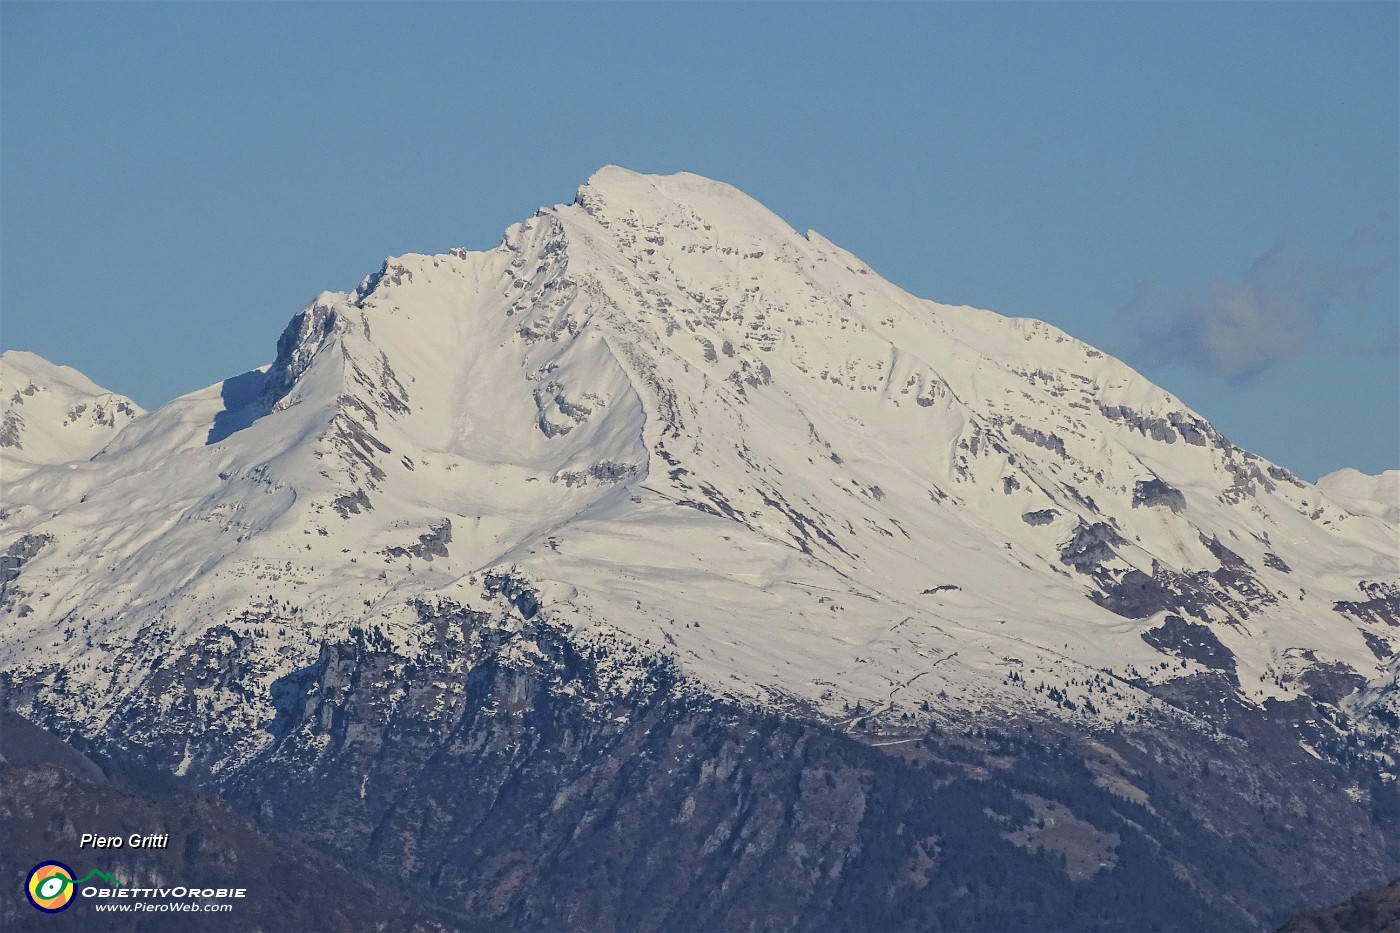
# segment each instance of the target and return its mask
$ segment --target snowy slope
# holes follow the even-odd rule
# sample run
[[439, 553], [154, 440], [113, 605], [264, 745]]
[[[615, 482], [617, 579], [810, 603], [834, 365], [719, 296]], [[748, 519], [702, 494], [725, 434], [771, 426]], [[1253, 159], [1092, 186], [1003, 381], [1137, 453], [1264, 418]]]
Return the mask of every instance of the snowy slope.
[[1372, 515], [1393, 525], [1400, 526], [1400, 470], [1390, 470], [1374, 475], [1369, 475], [1351, 468], [1344, 468], [1318, 479], [1317, 487], [1330, 497], [1355, 513]]
[[391, 258], [353, 292], [325, 292], [290, 322], [271, 365], [182, 398], [130, 424], [94, 459], [9, 482], [0, 542], [22, 558], [4, 596], [0, 661], [76, 721], [94, 721], [141, 687], [157, 659], [215, 637], [255, 646], [239, 690], [198, 686], [200, 702], [246, 733], [271, 721], [270, 683], [314, 660], [320, 642], [358, 626], [410, 657], [421, 641], [416, 601], [445, 600], [489, 614], [506, 628], [529, 616], [563, 628], [577, 641], [615, 647], [617, 683], [640, 676], [637, 657], [670, 656], [697, 690], [831, 720], [1028, 713], [1108, 724], [1158, 705], [1152, 685], [1213, 671], [1229, 674], [1247, 704], [1344, 683], [1349, 703], [1393, 702], [1396, 593], [1400, 575], [1393, 520], [1357, 511], [1223, 438], [1206, 420], [1123, 364], [1044, 323], [910, 297], [817, 233], [800, 234], [737, 189], [693, 175], [644, 176], [609, 166], [595, 175], [574, 200], [510, 227], [495, 250]]
[[134, 402], [97, 385], [73, 368], [53, 364], [31, 352], [7, 351], [0, 355], [0, 469], [7, 478], [14, 478], [37, 466], [58, 464], [90, 457], [143, 411]]

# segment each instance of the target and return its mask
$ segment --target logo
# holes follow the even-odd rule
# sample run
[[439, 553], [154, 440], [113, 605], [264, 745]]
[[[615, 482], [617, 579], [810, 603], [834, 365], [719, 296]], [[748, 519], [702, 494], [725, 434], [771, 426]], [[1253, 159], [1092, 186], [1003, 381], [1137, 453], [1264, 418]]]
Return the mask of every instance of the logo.
[[97, 877], [112, 885], [122, 885], [113, 875], [95, 869], [81, 879], [74, 880], [74, 871], [66, 864], [56, 861], [45, 861], [35, 866], [26, 877], [25, 890], [29, 902], [37, 909], [46, 913], [58, 913], [70, 905], [79, 886]]
[[61, 862], [47, 861], [36, 865], [30, 872], [26, 880], [25, 892], [30, 903], [38, 910], [47, 913], [57, 913], [67, 908], [73, 900], [75, 891], [74, 874], [71, 868]]

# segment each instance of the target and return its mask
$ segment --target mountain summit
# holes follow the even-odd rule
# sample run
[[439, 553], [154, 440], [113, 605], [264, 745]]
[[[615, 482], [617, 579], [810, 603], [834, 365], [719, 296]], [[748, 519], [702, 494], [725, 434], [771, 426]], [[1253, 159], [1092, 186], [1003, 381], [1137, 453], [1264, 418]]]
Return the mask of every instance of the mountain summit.
[[[1225, 440], [1204, 419], [1121, 363], [1045, 324], [913, 299], [813, 232], [804, 237], [736, 189], [695, 175], [647, 176], [608, 166], [563, 205], [510, 228], [495, 251], [392, 258], [351, 293], [324, 293], [288, 325], [271, 366], [179, 400], [135, 424], [60, 484], [41, 474], [13, 487], [6, 533], [53, 539], [24, 573], [25, 623], [10, 629], [12, 659], [85, 652], [81, 641], [51, 645], [53, 627], [94, 614], [141, 620], [127, 636], [108, 626], [109, 645], [153, 624], [189, 640], [267, 601], [305, 603], [302, 640], [370, 619], [392, 640], [414, 637], [406, 598], [478, 599], [483, 576], [513, 574], [579, 637], [616, 636], [670, 656], [709, 690], [769, 702], [797, 699], [837, 718], [849, 707], [907, 711], [943, 691], [970, 710], [1058, 706], [1008, 675], [1035, 676], [1074, 699], [1089, 696], [1070, 683], [1108, 668], [1140, 670], [1144, 685], [1117, 680], [1095, 715], [1114, 720], [1149, 702], [1146, 685], [1211, 669], [1156, 632], [1170, 615], [1211, 634], [1250, 703], [1298, 694], [1319, 666], [1383, 687], [1390, 625], [1337, 608], [1395, 583], [1394, 530]], [[246, 580], [261, 573], [269, 585], [250, 603]]]
[[131, 400], [100, 387], [73, 368], [55, 365], [31, 352], [11, 350], [0, 354], [0, 467], [11, 480], [35, 467], [89, 458], [143, 411]]
[[[635, 704], [664, 690], [895, 743], [956, 725], [1023, 723], [1099, 736], [1151, 720], [1214, 742], [1226, 714], [1267, 720], [1281, 704], [1325, 704], [1331, 718], [1295, 729], [1288, 739], [1307, 758], [1327, 757], [1326, 744], [1391, 748], [1395, 735], [1400, 569], [1394, 524], [1231, 444], [1207, 420], [1121, 362], [1043, 322], [913, 298], [813, 231], [803, 235], [735, 188], [694, 175], [649, 176], [607, 166], [563, 204], [510, 227], [495, 250], [392, 257], [351, 292], [324, 292], [290, 321], [272, 363], [135, 417], [117, 432], [5, 482], [2, 660], [27, 716], [146, 751], [157, 765], [213, 781], [257, 766], [290, 735], [311, 681], [347, 640], [387, 660], [379, 675], [411, 694], [404, 669], [490, 646], [497, 663], [521, 671], [566, 648], [593, 664], [593, 704]], [[554, 697], [582, 696], [568, 669], [550, 674]], [[1368, 765], [1387, 783], [1396, 777], [1388, 751]]]

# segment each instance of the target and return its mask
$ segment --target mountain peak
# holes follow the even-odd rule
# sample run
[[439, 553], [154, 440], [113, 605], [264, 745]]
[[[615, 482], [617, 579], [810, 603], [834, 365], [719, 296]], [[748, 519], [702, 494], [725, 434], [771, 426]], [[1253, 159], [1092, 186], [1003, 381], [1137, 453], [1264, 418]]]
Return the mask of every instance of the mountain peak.
[[[411, 630], [411, 600], [440, 597], [466, 606], [521, 599], [586, 640], [602, 632], [673, 658], [693, 681], [736, 698], [791, 697], [836, 720], [849, 705], [909, 712], [939, 703], [1125, 720], [1151, 704], [1149, 679], [1086, 706], [1060, 707], [1055, 698], [1109, 668], [1158, 671], [1161, 680], [1205, 672], [1177, 642], [1208, 630], [1230, 657], [1242, 698], [1257, 703], [1307, 692], [1312, 665], [1378, 683], [1393, 635], [1371, 623], [1363, 586], [1396, 578], [1392, 530], [1372, 515], [1350, 513], [1283, 470], [1229, 443], [1207, 421], [1124, 364], [1040, 322], [939, 305], [910, 295], [821, 237], [804, 238], [761, 204], [729, 185], [689, 173], [650, 176], [608, 165], [581, 187], [577, 201], [520, 221], [494, 250], [391, 258], [352, 294], [325, 292], [291, 320], [270, 369], [170, 403], [63, 486], [40, 477], [20, 490], [30, 507], [0, 528], [57, 542], [33, 561], [25, 627], [3, 641], [19, 664], [66, 613], [137, 616], [124, 593], [106, 595], [107, 577], [82, 575], [123, 548], [105, 528], [177, 547], [121, 550], [128, 583], [189, 639], [248, 614], [247, 566], [276, 567], [275, 598], [315, 607], [314, 637], [330, 637], [350, 623]], [[310, 641], [296, 641], [284, 656], [268, 641], [267, 674], [280, 677]], [[939, 677], [914, 678], [913, 657], [939, 662]], [[116, 489], [99, 508], [72, 509], [83, 496]], [[1018, 665], [1035, 672], [1055, 694], [1025, 687]], [[200, 573], [190, 574], [190, 551], [206, 554]], [[512, 581], [485, 597], [481, 580]]]
[[144, 411], [130, 399], [103, 388], [76, 369], [54, 363], [37, 354], [21, 350], [9, 350], [0, 355], [0, 459], [8, 478], [15, 478], [36, 466], [88, 459], [110, 441], [121, 429]]
[[620, 166], [608, 164], [595, 171], [580, 189], [624, 203], [629, 202], [644, 203], [658, 199], [679, 200], [724, 197], [749, 199], [747, 195], [730, 185], [690, 172], [663, 174], [642, 173]]
[[734, 186], [695, 173], [647, 174], [608, 164], [595, 172], [578, 191], [574, 203], [599, 220], [631, 218], [640, 223], [696, 223], [704, 229], [748, 229], [764, 235], [799, 236], [790, 226], [761, 203]]
[[1318, 488], [1353, 512], [1372, 515], [1394, 524], [1400, 524], [1400, 470], [1389, 470], [1373, 475], [1348, 467], [1321, 477], [1317, 483]]
[[56, 363], [30, 351], [14, 349], [0, 353], [0, 373], [4, 373], [5, 385], [28, 381], [40, 386], [63, 386], [81, 394], [94, 395], [111, 394], [109, 390], [98, 385], [77, 369]]
[[[409, 862], [446, 866], [499, 831], [422, 837], [415, 813], [448, 813], [436, 825], [479, 826], [474, 814], [558, 813], [557, 854], [494, 860], [493, 880], [572, 860], [596, 814], [620, 813], [616, 825], [653, 826], [556, 786], [624, 795], [655, 781], [641, 808], [671, 836], [720, 852], [766, 838], [779, 851], [815, 853], [828, 845], [770, 823], [734, 823], [755, 794], [808, 828], [839, 811], [861, 826], [830, 872], [803, 858], [781, 876], [816, 878], [824, 901], [922, 886], [968, 813], [988, 815], [966, 836], [1053, 848], [1041, 831], [1061, 820], [1094, 875], [1123, 858], [1128, 878], [1144, 878], [1141, 856], [1173, 837], [1205, 865], [1239, 840], [1182, 834], [1161, 819], [1229, 821], [1272, 833], [1258, 849], [1287, 850], [1302, 812], [1363, 864], [1377, 864], [1397, 758], [1400, 575], [1395, 526], [1242, 449], [1132, 368], [1044, 323], [918, 299], [818, 235], [804, 238], [747, 194], [696, 174], [646, 175], [605, 166], [566, 204], [521, 220], [489, 251], [391, 257], [352, 293], [322, 292], [284, 329], [272, 364], [177, 399], [125, 427], [71, 422], [94, 413], [93, 386], [11, 384], [22, 370], [58, 369], [26, 354], [5, 358], [5, 426], [54, 429], [55, 450], [17, 476], [5, 458], [0, 526], [0, 666], [20, 713], [93, 735], [182, 776], [234, 789], [262, 811], [262, 787], [286, 788], [274, 811], [363, 835], [392, 876]], [[839, 760], [788, 727], [797, 720], [823, 723], [811, 736], [892, 747]], [[1043, 808], [1060, 762], [1074, 771], [1074, 807]], [[753, 740], [798, 770], [767, 775], [749, 767]], [[1299, 879], [1331, 860], [1312, 849], [1286, 863]], [[894, 800], [909, 802], [908, 816], [859, 815]], [[917, 848], [896, 860], [882, 848], [896, 835]], [[910, 767], [877, 786], [879, 762]], [[845, 863], [899, 876], [839, 875]], [[754, 878], [778, 864], [755, 848]], [[1031, 794], [990, 790], [1013, 777]], [[503, 803], [502, 781], [530, 790]], [[562, 767], [601, 754], [592, 772]], [[405, 856], [379, 844], [407, 838]], [[929, 886], [929, 904], [954, 888]]]

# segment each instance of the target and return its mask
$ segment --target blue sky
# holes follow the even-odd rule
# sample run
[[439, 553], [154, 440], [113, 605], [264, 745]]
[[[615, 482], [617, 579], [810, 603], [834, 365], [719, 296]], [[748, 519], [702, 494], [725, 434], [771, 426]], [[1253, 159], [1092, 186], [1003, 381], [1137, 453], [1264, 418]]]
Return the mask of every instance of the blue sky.
[[0, 345], [36, 350], [150, 406], [269, 360], [286, 319], [323, 288], [350, 289], [388, 254], [494, 246], [503, 228], [542, 205], [562, 202], [603, 163], [652, 172], [695, 171], [740, 186], [800, 229], [815, 228], [914, 294], [1044, 319], [1121, 357], [1203, 413], [1234, 440], [1310, 478], [1348, 464], [1371, 472], [1400, 466], [1400, 300], [1396, 262], [1400, 94], [1397, 4], [423, 4], [34, 4], [0, 3]]

